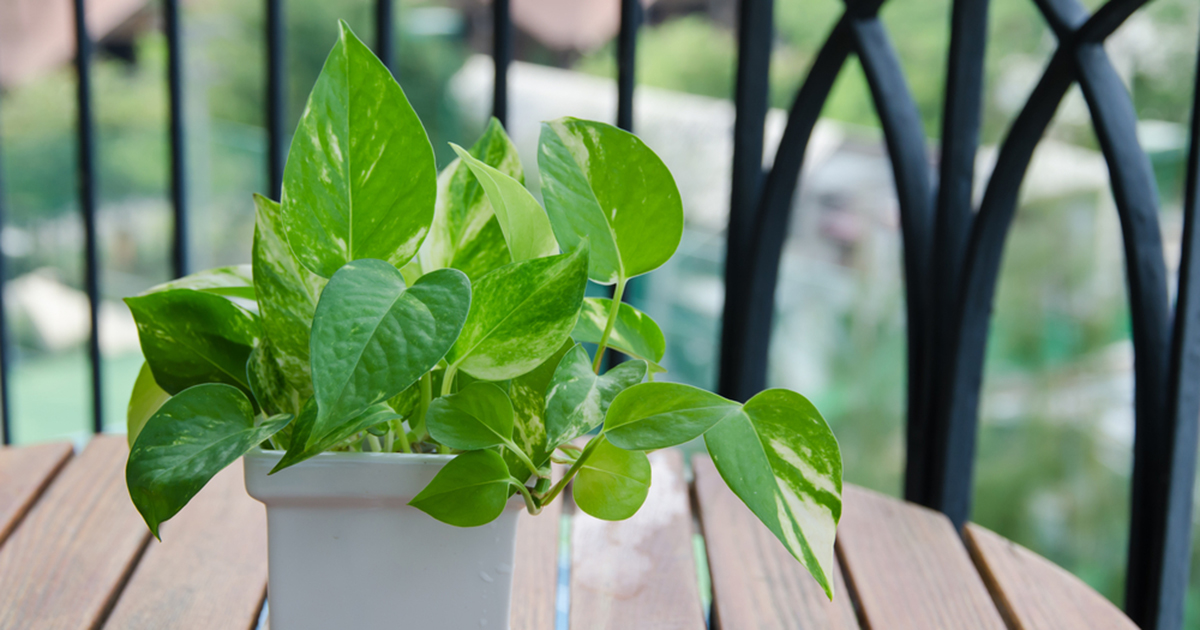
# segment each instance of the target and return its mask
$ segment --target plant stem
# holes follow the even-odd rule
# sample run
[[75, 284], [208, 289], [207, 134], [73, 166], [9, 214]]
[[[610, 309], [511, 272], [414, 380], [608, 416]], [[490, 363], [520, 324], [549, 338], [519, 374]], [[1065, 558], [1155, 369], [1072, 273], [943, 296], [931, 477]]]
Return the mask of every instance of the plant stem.
[[428, 372], [419, 380], [419, 403], [416, 416], [410, 420], [410, 424], [418, 442], [424, 440], [426, 433], [426, 425], [425, 420], [432, 397], [432, 373]]
[[[441, 396], [445, 397], [449, 395], [456, 375], [457, 365], [448, 366], [444, 374], [441, 390]], [[448, 454], [450, 451], [449, 447], [443, 444], [438, 444], [438, 452], [441, 454]]]
[[411, 453], [412, 449], [402, 422], [397, 426], [396, 435], [402, 452], [407, 453]]
[[541, 478], [542, 476], [528, 455], [523, 452], [517, 445], [510, 441], [506, 441], [505, 446], [528, 468], [535, 477]]
[[382, 449], [380, 442], [376, 436], [368, 432], [365, 436], [366, 442], [370, 448], [371, 452], [380, 452]]
[[592, 438], [587, 444], [578, 458], [563, 477], [544, 495], [540, 499], [541, 505], [548, 505], [556, 498], [575, 475], [598, 445], [604, 436], [601, 434]]
[[528, 488], [523, 483], [519, 483], [515, 478], [511, 478], [510, 482], [517, 487], [523, 496], [525, 501], [527, 510], [531, 515], [535, 515], [539, 514], [542, 508], [541, 507], [530, 493]]
[[593, 372], [599, 373], [603, 356], [620, 310], [623, 294], [628, 280], [622, 276], [619, 276], [613, 296], [612, 303], [605, 327], [598, 345], [593, 364]]

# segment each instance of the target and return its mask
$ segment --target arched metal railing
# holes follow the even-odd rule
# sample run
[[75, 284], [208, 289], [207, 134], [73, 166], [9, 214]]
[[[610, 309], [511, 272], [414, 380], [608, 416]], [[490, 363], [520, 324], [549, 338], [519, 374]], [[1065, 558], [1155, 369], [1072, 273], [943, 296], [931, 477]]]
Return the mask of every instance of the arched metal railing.
[[[1136, 111], [1104, 51], [1102, 42], [1147, 0], [1110, 0], [1092, 15], [1076, 0], [1034, 0], [1060, 42], [1039, 83], [1007, 133], [978, 209], [973, 204], [974, 163], [979, 141], [988, 0], [954, 0], [937, 178], [931, 173], [928, 142], [897, 57], [877, 13], [884, 0], [846, 0], [846, 10], [826, 40], [796, 96], [772, 169], [762, 171], [774, 0], [741, 0], [731, 199], [726, 267], [727, 284], [721, 349], [720, 392], [744, 400], [764, 386], [779, 263], [804, 154], [818, 116], [842, 67], [853, 53], [861, 62], [883, 129], [899, 199], [907, 301], [908, 387], [905, 495], [910, 499], [941, 510], [960, 526], [969, 514], [983, 357], [1003, 246], [1016, 210], [1018, 192], [1033, 152], [1070, 85], [1082, 87], [1109, 170], [1124, 238], [1135, 351], [1135, 445], [1126, 609], [1141, 628], [1180, 629], [1187, 581], [1200, 392], [1200, 234], [1195, 225], [1200, 204], [1200, 84], [1197, 89], [1185, 190], [1183, 252], [1175, 306], [1170, 306], [1158, 219], [1158, 195], [1147, 157], [1136, 140]], [[86, 0], [72, 0], [75, 12], [80, 206], [85, 231], [85, 285], [90, 301], [93, 428], [102, 431], [102, 372], [97, 331], [100, 293], [96, 243], [96, 179], [90, 75], [92, 45], [86, 26]], [[184, 99], [179, 0], [161, 0], [167, 41], [174, 274], [188, 272]], [[265, 0], [267, 166], [269, 190], [278, 198], [286, 152], [284, 0]], [[636, 35], [643, 15], [639, 0], [620, 0], [617, 123], [632, 130]], [[493, 0], [494, 116], [507, 118], [507, 70], [514, 54], [508, 0]], [[375, 49], [394, 69], [393, 0], [375, 0]], [[9, 444], [8, 351], [0, 352], [0, 432]], [[0, 347], [7, 351], [3, 296], [0, 291]], [[4, 195], [0, 187], [0, 223], [4, 216]]]
[[1017, 206], [1019, 189], [1035, 149], [1069, 87], [1080, 84], [1109, 171], [1124, 241], [1135, 354], [1135, 436], [1126, 610], [1142, 628], [1175, 629], [1182, 627], [1190, 548], [1192, 494], [1200, 408], [1200, 263], [1196, 259], [1197, 180], [1200, 176], [1200, 125], [1194, 116], [1185, 201], [1185, 229], [1178, 297], [1172, 314], [1158, 218], [1159, 199], [1150, 164], [1136, 137], [1137, 118], [1127, 91], [1104, 51], [1103, 42], [1146, 0], [1111, 0], [1092, 15], [1076, 0], [1037, 0], [1037, 6], [1059, 40], [1057, 51], [1004, 140], [978, 210], [971, 203], [979, 131], [988, 6], [986, 0], [956, 0], [953, 5], [937, 192], [926, 169], [926, 138], [895, 55], [877, 15], [881, 0], [850, 0], [798, 92], [773, 166], [764, 179], [760, 170], [766, 85], [741, 73], [763, 74], [768, 64], [771, 0], [742, 0], [737, 135], [732, 202], [726, 274], [745, 281], [727, 284], [720, 387], [723, 394], [743, 400], [765, 385], [776, 279], [790, 212], [808, 139], [837, 74], [852, 52], [861, 60], [884, 132], [900, 206], [908, 316], [907, 498], [945, 512], [958, 527], [969, 517], [980, 389], [990, 316], [1004, 246]]

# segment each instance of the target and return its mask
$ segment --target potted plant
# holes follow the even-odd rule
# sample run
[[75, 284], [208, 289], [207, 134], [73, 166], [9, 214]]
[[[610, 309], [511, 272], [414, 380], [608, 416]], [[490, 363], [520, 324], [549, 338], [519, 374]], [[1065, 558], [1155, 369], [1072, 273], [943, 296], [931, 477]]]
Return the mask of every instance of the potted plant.
[[[325, 629], [346, 623], [362, 628], [508, 627], [516, 516], [521, 508], [536, 514], [571, 482], [577, 508], [601, 519], [624, 519], [638, 511], [652, 481], [646, 453], [702, 437], [726, 483], [831, 595], [834, 533], [841, 510], [841, 462], [836, 440], [814, 406], [795, 392], [770, 389], [741, 404], [687, 385], [654, 380], [664, 351], [664, 334], [650, 317], [620, 300], [629, 280], [664, 264], [678, 247], [684, 222], [680, 197], [668, 168], [637, 137], [605, 124], [566, 118], [543, 124], [537, 159], [544, 207], [524, 188], [521, 162], [498, 122], [439, 174], [423, 126], [389, 72], [343, 23], [296, 130], [286, 165], [281, 204], [258, 196], [252, 266], [220, 268], [194, 274], [126, 300], [136, 320], [145, 361], [130, 403], [127, 483], [133, 502], [154, 534], [219, 471], [244, 455], [247, 488], [268, 510], [272, 630]], [[613, 299], [584, 297], [588, 282], [615, 286]], [[628, 359], [602, 372], [604, 350], [621, 352]], [[560, 480], [551, 480], [551, 461], [567, 468]]]

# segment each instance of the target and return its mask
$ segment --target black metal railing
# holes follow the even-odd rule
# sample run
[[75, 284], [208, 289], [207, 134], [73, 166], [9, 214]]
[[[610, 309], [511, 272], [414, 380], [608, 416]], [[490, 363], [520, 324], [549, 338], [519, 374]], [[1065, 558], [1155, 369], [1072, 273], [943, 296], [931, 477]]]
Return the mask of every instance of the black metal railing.
[[[1092, 15], [1076, 0], [1033, 0], [1060, 42], [1039, 83], [1007, 133], [978, 208], [972, 201], [975, 156], [979, 147], [988, 0], [953, 0], [937, 178], [930, 166], [929, 145], [905, 76], [877, 13], [885, 0], [847, 0], [844, 14], [831, 31], [796, 96], [771, 170], [763, 172], [764, 126], [767, 111], [774, 0], [740, 0], [731, 197], [726, 260], [726, 292], [718, 390], [741, 401], [764, 388], [780, 258], [807, 144], [835, 80], [852, 54], [861, 62], [883, 129], [900, 207], [907, 322], [907, 422], [905, 496], [940, 510], [961, 526], [969, 516], [983, 359], [1002, 252], [1017, 206], [1018, 192], [1033, 153], [1069, 87], [1081, 86], [1110, 174], [1124, 239], [1135, 352], [1135, 438], [1126, 609], [1142, 629], [1181, 629], [1190, 555], [1192, 497], [1200, 403], [1200, 232], [1195, 225], [1200, 206], [1200, 81], [1196, 87], [1184, 202], [1184, 233], [1176, 303], [1169, 304], [1155, 180], [1136, 136], [1136, 113], [1103, 48], [1104, 40], [1148, 0], [1110, 0]], [[96, 172], [90, 74], [92, 44], [86, 28], [85, 0], [74, 0], [77, 69], [79, 198], [85, 233], [85, 285], [90, 302], [93, 429], [102, 431], [102, 366], [98, 339], [99, 285], [96, 240]], [[170, 105], [171, 193], [174, 220], [172, 268], [177, 277], [188, 271], [188, 218], [181, 33], [178, 0], [163, 0]], [[287, 149], [284, 0], [265, 0], [267, 168], [269, 192], [278, 199]], [[632, 131], [636, 41], [643, 10], [639, 0], [620, 0], [621, 24], [617, 42], [617, 125]], [[493, 0], [494, 116], [505, 122], [508, 111], [507, 71], [514, 55], [509, 0]], [[376, 51], [395, 72], [394, 0], [375, 0]], [[10, 443], [7, 331], [0, 296], [0, 426], [5, 444]], [[0, 224], [6, 210], [0, 187]]]

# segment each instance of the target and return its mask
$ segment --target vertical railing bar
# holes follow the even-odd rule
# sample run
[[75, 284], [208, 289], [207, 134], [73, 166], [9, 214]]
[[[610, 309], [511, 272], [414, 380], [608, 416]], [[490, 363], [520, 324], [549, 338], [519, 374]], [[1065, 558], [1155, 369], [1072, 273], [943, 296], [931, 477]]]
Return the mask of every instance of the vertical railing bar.
[[280, 200], [284, 167], [286, 159], [285, 138], [286, 97], [284, 0], [266, 0], [265, 33], [267, 53], [267, 83], [266, 106], [267, 142], [269, 190], [274, 200]]
[[[7, 329], [6, 306], [4, 298], [4, 289], [7, 279], [5, 254], [0, 249], [0, 444], [9, 445], [14, 442], [11, 431], [10, 412], [11, 406], [9, 398], [9, 374], [11, 346]], [[3, 174], [2, 128], [0, 131], [0, 233], [2, 235], [6, 220], [7, 213]]]
[[375, 0], [375, 53], [392, 73], [394, 77], [396, 73], [396, 67], [394, 66], [395, 44], [393, 24], [394, 24], [394, 5], [393, 0]]
[[772, 46], [773, 14], [774, 0], [741, 0], [739, 9], [737, 73], [735, 93], [735, 118], [733, 134], [733, 157], [731, 173], [731, 193], [725, 255], [725, 300], [718, 390], [722, 395], [740, 399], [735, 383], [740, 370], [738, 349], [730, 346], [739, 343], [732, 331], [741, 326], [740, 322], [745, 313], [742, 303], [750, 298], [746, 290], [750, 285], [745, 282], [745, 261], [749, 258], [750, 240], [764, 178], [763, 157], [765, 122], [768, 107], [770, 58]]
[[1174, 419], [1170, 458], [1170, 474], [1167, 491], [1168, 505], [1164, 530], [1161, 576], [1162, 585], [1152, 606], [1157, 610], [1154, 630], [1178, 630], [1183, 627], [1191, 554], [1192, 512], [1200, 414], [1200, 231], [1195, 223], [1200, 219], [1200, 50], [1198, 52], [1183, 210], [1184, 222], [1181, 244], [1182, 254], [1179, 271], [1171, 348], [1168, 403], [1172, 408], [1167, 416]]
[[493, 99], [493, 116], [503, 125], [507, 125], [508, 95], [508, 71], [513, 55], [513, 39], [509, 0], [493, 0], [493, 50], [494, 72]]
[[95, 165], [94, 154], [94, 124], [92, 112], [90, 65], [91, 55], [91, 42], [87, 31], [85, 0], [73, 0], [76, 51], [75, 62], [77, 72], [78, 154], [79, 199], [84, 226], [85, 250], [84, 270], [86, 290], [89, 300], [89, 314], [90, 330], [88, 347], [91, 366], [91, 380], [93, 407], [93, 433], [103, 432], [102, 371], [99, 343], [99, 278], [97, 264]]
[[[978, 148], [982, 111], [982, 99], [987, 30], [988, 0], [954, 0], [951, 18], [951, 37], [947, 66], [938, 187], [935, 210], [933, 266], [931, 270], [933, 286], [938, 288], [931, 296], [931, 311], [933, 330], [950, 330], [953, 325], [962, 262], [973, 215], [973, 192], [975, 156]], [[948, 363], [947, 344], [932, 343], [934, 337], [930, 337], [930, 378], [928, 382], [926, 413], [918, 417], [907, 417], [905, 498], [929, 506], [942, 480], [932, 478], [929, 453], [941, 417], [931, 412], [934, 394], [940, 387]]]
[[620, 9], [620, 24], [617, 45], [618, 83], [617, 126], [626, 131], [633, 132], [633, 97], [636, 81], [636, 54], [637, 34], [640, 26], [642, 8], [639, 0], [621, 0]]
[[169, 126], [171, 157], [171, 191], [173, 210], [173, 239], [172, 268], [174, 277], [182, 277], [188, 273], [189, 267], [186, 151], [182, 77], [182, 44], [180, 30], [179, 0], [164, 0], [164, 26], [168, 51], [168, 82], [170, 119]]

